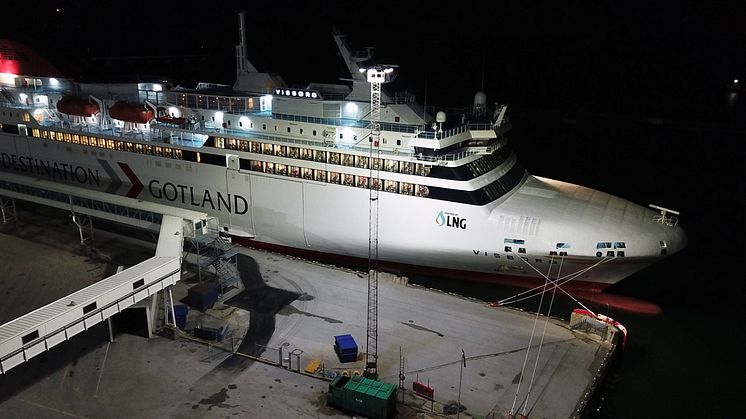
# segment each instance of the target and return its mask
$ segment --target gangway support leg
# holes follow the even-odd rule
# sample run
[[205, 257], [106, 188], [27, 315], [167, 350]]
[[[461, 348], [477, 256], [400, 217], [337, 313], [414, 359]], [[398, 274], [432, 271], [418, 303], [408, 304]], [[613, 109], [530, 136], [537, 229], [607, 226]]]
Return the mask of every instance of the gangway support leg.
[[79, 231], [80, 243], [82, 247], [88, 242], [93, 241], [93, 231], [92, 218], [85, 215], [77, 214], [73, 212], [72, 215], [72, 221], [77, 227]]
[[112, 344], [113, 343], [115, 342], [113, 328], [111, 317], [108, 317], [107, 320], [108, 327], [109, 333], [109, 340]]
[[176, 320], [174, 306], [172, 294], [172, 286], [169, 286], [168, 289], [169, 311], [170, 309], [171, 318], [173, 322], [173, 326], [176, 328], [177, 327], [175, 322]]
[[9, 199], [5, 197], [0, 196], [0, 211], [2, 214], [3, 224], [8, 224], [16, 221], [17, 217], [15, 203], [14, 199]]

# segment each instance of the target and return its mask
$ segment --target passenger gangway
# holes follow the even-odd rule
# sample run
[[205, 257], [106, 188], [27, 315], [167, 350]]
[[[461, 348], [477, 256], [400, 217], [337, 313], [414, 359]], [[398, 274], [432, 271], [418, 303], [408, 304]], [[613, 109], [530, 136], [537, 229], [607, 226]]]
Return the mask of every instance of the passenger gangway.
[[0, 173], [0, 195], [7, 198], [24, 200], [109, 220], [145, 228], [159, 227], [160, 234], [154, 256], [140, 263], [0, 326], [0, 374], [67, 340], [135, 304], [173, 285], [180, 279], [184, 240], [194, 240], [207, 231], [207, 224], [215, 220], [204, 213], [121, 197], [38, 179], [7, 173]]

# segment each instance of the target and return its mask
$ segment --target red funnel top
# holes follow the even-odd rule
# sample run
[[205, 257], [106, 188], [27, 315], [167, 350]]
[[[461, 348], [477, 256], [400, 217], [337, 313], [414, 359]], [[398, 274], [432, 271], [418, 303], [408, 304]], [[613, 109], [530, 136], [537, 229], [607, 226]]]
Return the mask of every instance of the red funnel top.
[[16, 75], [23, 75], [41, 77], [62, 77], [61, 72], [35, 51], [21, 43], [5, 39], [0, 39], [0, 73], [8, 73]]

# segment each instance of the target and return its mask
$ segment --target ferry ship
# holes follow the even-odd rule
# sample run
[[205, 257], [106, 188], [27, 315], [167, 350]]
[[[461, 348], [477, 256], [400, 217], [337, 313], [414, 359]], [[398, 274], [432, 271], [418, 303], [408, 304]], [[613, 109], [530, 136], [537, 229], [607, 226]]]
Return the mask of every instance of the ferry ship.
[[[341, 84], [312, 83], [300, 88], [287, 86], [279, 75], [258, 71], [247, 58], [242, 14], [239, 18], [240, 43], [236, 46], [237, 79], [233, 86], [202, 82], [192, 90], [164, 82], [134, 83], [82, 83], [61, 77], [52, 67], [24, 45], [0, 40], [0, 169], [146, 200], [203, 210], [219, 218], [221, 231], [254, 246], [319, 258], [368, 259], [370, 188], [377, 188], [379, 263], [408, 271], [431, 271], [443, 276], [526, 285], [543, 284], [546, 274], [568, 287], [598, 291], [683, 248], [687, 240], [673, 213], [658, 206], [656, 211], [597, 190], [528, 174], [505, 139], [510, 126], [506, 105], [488, 105], [485, 93], [477, 92], [471, 109], [429, 113], [408, 94], [380, 91], [380, 109], [371, 100], [371, 85], [364, 74], [372, 52], [353, 51], [342, 34], [332, 34], [350, 74]], [[380, 136], [372, 135], [371, 122], [380, 123]]]

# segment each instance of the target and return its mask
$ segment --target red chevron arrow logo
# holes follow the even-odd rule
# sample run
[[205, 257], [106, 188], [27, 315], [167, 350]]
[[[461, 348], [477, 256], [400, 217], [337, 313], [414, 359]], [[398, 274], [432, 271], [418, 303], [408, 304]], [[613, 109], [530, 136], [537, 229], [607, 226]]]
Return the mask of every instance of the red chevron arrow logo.
[[126, 196], [130, 198], [137, 198], [144, 187], [144, 186], [139, 179], [128, 165], [124, 163], [119, 162], [118, 164], [122, 170], [129, 179], [132, 185]]

